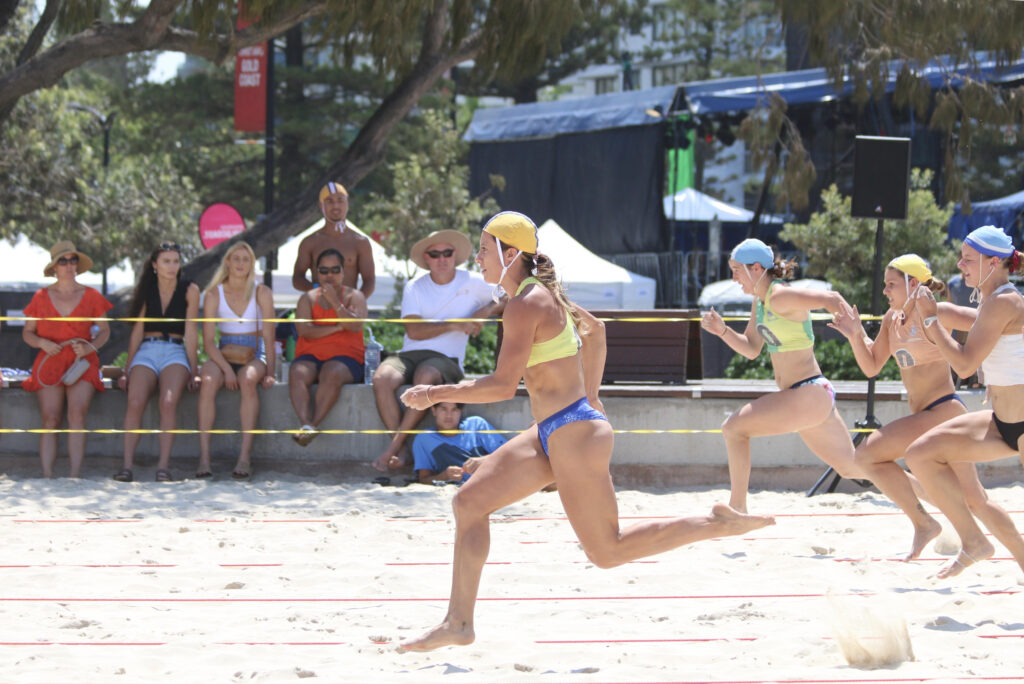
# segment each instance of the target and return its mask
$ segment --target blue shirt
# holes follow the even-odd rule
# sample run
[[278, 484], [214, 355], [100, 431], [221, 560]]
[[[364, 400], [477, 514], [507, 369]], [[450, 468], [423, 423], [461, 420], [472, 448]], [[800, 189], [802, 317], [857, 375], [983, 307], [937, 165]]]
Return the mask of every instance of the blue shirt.
[[[415, 471], [428, 470], [434, 473], [440, 472], [453, 465], [461, 467], [469, 457], [481, 456], [491, 453], [505, 443], [506, 439], [502, 434], [479, 432], [496, 429], [480, 416], [468, 416], [461, 421], [459, 427], [462, 432], [451, 435], [443, 435], [437, 432], [424, 433], [416, 436], [412, 447]], [[469, 477], [465, 474], [463, 480]]]

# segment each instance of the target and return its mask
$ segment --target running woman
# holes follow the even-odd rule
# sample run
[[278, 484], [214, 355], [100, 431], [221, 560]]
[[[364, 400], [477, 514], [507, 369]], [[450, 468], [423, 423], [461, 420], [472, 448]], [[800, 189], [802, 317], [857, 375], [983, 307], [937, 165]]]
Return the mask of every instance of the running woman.
[[790, 286], [784, 280], [792, 277], [796, 263], [775, 258], [769, 247], [758, 239], [747, 239], [734, 248], [729, 263], [734, 280], [741, 285], [743, 292], [754, 296], [749, 320], [743, 334], [729, 328], [714, 308], [703, 315], [701, 325], [707, 331], [722, 338], [729, 347], [750, 359], [756, 358], [764, 347], [769, 351], [776, 382], [780, 391], [766, 394], [729, 416], [722, 426], [727, 451], [731, 486], [730, 507], [745, 514], [751, 465], [750, 438], [796, 432], [814, 453], [844, 478], [861, 477], [854, 464], [854, 448], [848, 431], [835, 406], [835, 390], [821, 372], [813, 351], [814, 338], [810, 317], [811, 310], [824, 309], [835, 316], [851, 310], [839, 292], [814, 290]]
[[524, 377], [536, 423], [489, 455], [453, 499], [456, 527], [451, 598], [444, 621], [418, 638], [401, 643], [401, 650], [427, 651], [448, 645], [470, 644], [474, 639], [474, 611], [482, 569], [489, 551], [489, 515], [555, 482], [568, 518], [589, 560], [600, 568], [608, 568], [700, 540], [748, 532], [774, 523], [771, 517], [745, 515], [719, 503], [709, 515], [635, 524], [623, 530], [619, 526], [617, 503], [609, 471], [614, 435], [598, 397], [606, 350], [602, 323], [567, 300], [549, 258], [538, 252], [536, 225], [527, 217], [515, 212], [500, 212], [486, 223], [476, 258], [485, 280], [511, 295], [503, 315], [504, 335], [494, 374], [452, 385], [417, 385], [401, 396], [407, 407], [423, 410], [439, 402], [487, 403], [511, 398]]

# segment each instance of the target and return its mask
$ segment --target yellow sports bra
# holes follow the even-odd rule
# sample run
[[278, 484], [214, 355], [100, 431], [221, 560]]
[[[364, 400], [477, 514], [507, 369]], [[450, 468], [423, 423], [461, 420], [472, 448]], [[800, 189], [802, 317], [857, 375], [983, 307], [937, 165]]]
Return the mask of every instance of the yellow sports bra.
[[[561, 332], [551, 339], [533, 344], [531, 350], [527, 364], [528, 368], [542, 363], [576, 355], [582, 345], [579, 335], [567, 310], [566, 313], [566, 323]], [[523, 280], [517, 290], [517, 297], [528, 284], [537, 284], [543, 286], [537, 279], [531, 276]]]

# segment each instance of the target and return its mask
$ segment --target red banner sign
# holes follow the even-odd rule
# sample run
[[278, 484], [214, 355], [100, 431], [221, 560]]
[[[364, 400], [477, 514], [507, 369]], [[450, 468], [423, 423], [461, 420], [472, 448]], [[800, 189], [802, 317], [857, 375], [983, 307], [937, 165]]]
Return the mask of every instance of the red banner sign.
[[[237, 53], [235, 65], [234, 126], [237, 131], [246, 132], [263, 132], [266, 127], [267, 65], [267, 42], [240, 49]], [[243, 2], [239, 2], [239, 14], [236, 24], [238, 30], [243, 30], [254, 22], [256, 18], [248, 16]]]
[[205, 249], [209, 249], [241, 232], [245, 229], [244, 221], [240, 213], [231, 205], [224, 203], [215, 203], [206, 208], [200, 217], [199, 226], [200, 241]]

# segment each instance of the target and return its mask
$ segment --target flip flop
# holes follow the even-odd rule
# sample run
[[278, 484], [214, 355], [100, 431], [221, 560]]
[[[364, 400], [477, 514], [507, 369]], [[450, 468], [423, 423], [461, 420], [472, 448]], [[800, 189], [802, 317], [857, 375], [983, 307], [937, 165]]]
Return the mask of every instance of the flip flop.
[[173, 482], [173, 477], [170, 471], [166, 469], [158, 469], [155, 474], [155, 481], [160, 482]]
[[132, 482], [134, 478], [132, 470], [127, 468], [123, 468], [116, 473], [113, 477], [114, 480], [120, 482]]
[[319, 433], [314, 426], [306, 424], [302, 426], [297, 432], [292, 435], [292, 439], [298, 444], [303, 447], [305, 447], [317, 437]]
[[[242, 481], [250, 479], [251, 472], [248, 468], [247, 470], [234, 470], [232, 473], [232, 478], [236, 480]], [[249, 465], [250, 470], [252, 465]]]
[[200, 471], [195, 474], [195, 478], [199, 479], [212, 478], [212, 471]]

